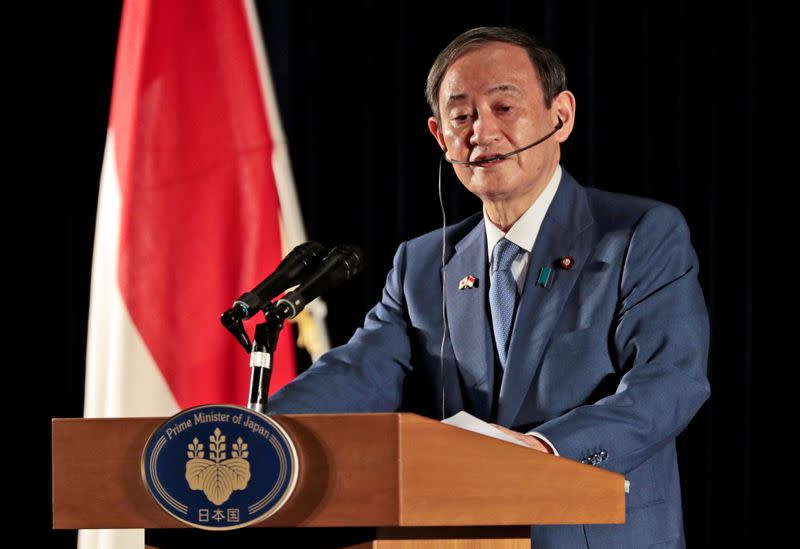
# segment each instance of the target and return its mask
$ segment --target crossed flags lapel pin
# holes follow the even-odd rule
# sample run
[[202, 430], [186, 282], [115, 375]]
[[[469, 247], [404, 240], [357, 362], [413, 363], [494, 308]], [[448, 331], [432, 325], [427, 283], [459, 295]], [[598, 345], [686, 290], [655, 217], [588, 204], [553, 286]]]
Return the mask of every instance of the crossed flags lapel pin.
[[459, 290], [469, 289], [475, 287], [477, 283], [477, 278], [471, 275], [468, 275], [460, 280], [458, 286]]

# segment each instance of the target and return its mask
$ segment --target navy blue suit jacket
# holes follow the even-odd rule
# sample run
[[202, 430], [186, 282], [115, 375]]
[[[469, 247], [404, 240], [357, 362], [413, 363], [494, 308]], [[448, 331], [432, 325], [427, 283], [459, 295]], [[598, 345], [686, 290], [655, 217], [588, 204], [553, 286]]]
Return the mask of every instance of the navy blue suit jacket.
[[[533, 429], [549, 438], [561, 456], [624, 474], [630, 482], [625, 525], [549, 526], [533, 528], [534, 543], [537, 548], [608, 547], [684, 546], [680, 490], [675, 440], [710, 394], [706, 373], [709, 333], [707, 311], [697, 277], [698, 266], [685, 221], [677, 209], [659, 202], [580, 187], [565, 170], [558, 190], [545, 217], [531, 255], [525, 284], [519, 303], [498, 400], [493, 407], [495, 354], [486, 288], [489, 282], [485, 227], [480, 214], [447, 228], [445, 264], [442, 268], [442, 235], [440, 230], [400, 244], [381, 299], [348, 343], [332, 350], [270, 400], [270, 413], [361, 412], [410, 411], [439, 419], [462, 410], [523, 432]], [[542, 267], [553, 268], [549, 288], [536, 284]], [[477, 288], [459, 290], [459, 281], [469, 274], [478, 277]], [[447, 323], [444, 353], [440, 352], [443, 331], [442, 308], [443, 276]], [[573, 269], [560, 269], [559, 259], [568, 255], [574, 259]]]

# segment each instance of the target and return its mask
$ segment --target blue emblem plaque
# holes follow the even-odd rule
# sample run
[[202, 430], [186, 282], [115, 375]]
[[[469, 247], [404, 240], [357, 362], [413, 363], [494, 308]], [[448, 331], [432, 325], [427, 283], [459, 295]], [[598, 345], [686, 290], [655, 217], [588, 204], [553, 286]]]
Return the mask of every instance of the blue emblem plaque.
[[202, 529], [226, 530], [244, 527], [270, 516], [280, 509], [293, 493], [298, 477], [298, 457], [294, 443], [280, 425], [270, 418], [249, 409], [230, 405], [204, 405], [185, 410], [170, 418], [152, 433], [145, 446], [142, 458], [142, 477], [149, 491], [159, 505], [169, 514], [183, 522]]

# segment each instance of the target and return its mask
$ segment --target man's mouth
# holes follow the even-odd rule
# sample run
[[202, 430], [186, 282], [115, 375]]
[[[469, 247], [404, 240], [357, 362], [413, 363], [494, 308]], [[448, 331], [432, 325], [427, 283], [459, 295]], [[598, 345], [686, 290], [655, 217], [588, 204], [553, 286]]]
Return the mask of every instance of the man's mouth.
[[497, 165], [506, 159], [503, 155], [480, 155], [470, 162], [473, 165], [480, 167], [489, 167]]

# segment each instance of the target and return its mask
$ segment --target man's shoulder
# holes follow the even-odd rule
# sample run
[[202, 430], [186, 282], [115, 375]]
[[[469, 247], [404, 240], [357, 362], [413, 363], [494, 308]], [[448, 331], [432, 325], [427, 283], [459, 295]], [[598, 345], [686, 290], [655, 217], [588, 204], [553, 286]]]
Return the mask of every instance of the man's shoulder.
[[439, 255], [441, 253], [443, 234], [446, 245], [449, 248], [461, 241], [464, 237], [481, 224], [483, 220], [483, 215], [481, 211], [463, 220], [445, 227], [436, 229], [408, 240], [405, 243], [409, 250], [417, 252], [424, 250], [438, 250]]
[[630, 227], [637, 225], [644, 219], [650, 217], [660, 218], [665, 220], [669, 219], [679, 223], [683, 222], [683, 216], [678, 208], [667, 203], [645, 197], [615, 192], [589, 187], [581, 187], [585, 195], [588, 208], [594, 220], [599, 226], [611, 229], [615, 228]]

